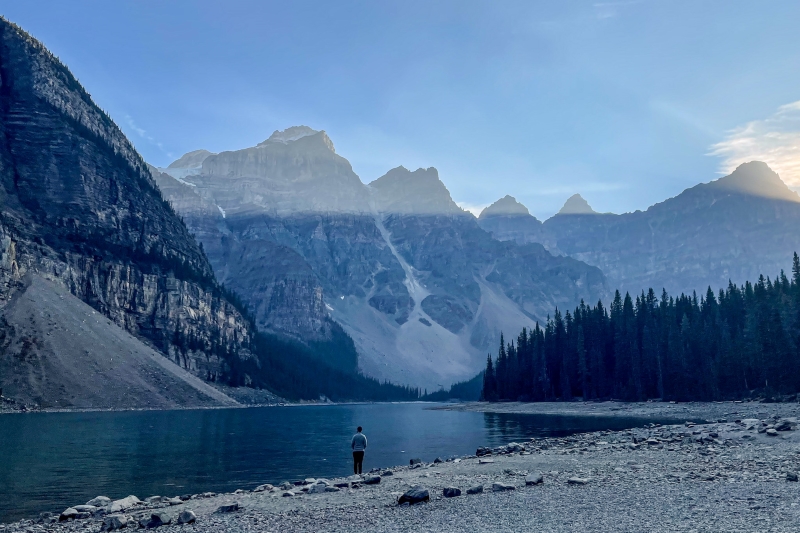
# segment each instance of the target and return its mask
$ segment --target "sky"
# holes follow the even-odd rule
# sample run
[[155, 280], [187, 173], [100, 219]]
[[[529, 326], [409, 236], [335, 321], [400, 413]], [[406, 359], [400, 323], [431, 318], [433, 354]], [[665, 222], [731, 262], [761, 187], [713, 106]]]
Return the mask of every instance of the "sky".
[[187, 151], [203, 148], [215, 152], [255, 146], [275, 130], [301, 124], [325, 131], [364, 182], [375, 180], [393, 167], [435, 167], [457, 203], [474, 211], [510, 193], [541, 220], [553, 215], [573, 193], [580, 193], [597, 211], [618, 213], [644, 209], [698, 183], [718, 178], [745, 160], [765, 160], [792, 186], [800, 185], [800, 2], [627, 0], [613, 1], [332, 1], [82, 0], [78, 2], [0, 0], [0, 13], [36, 37], [68, 66], [101, 108], [108, 112], [150, 164], [165, 166]]

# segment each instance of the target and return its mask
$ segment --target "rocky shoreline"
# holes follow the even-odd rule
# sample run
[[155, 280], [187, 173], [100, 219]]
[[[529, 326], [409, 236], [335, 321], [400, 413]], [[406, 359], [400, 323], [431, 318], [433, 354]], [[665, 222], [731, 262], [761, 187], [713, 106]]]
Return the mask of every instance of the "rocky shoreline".
[[[526, 529], [553, 531], [704, 531], [795, 531], [800, 517], [800, 434], [797, 430], [797, 404], [726, 404], [718, 409], [742, 413], [704, 424], [657, 425], [623, 431], [602, 431], [561, 438], [539, 438], [492, 449], [480, 448], [475, 455], [375, 470], [364, 476], [325, 480], [311, 479], [247, 488], [224, 494], [210, 493], [161, 497], [109, 499], [101, 497], [53, 514], [43, 513], [38, 520], [25, 520], [0, 526], [1, 533], [34, 533], [47, 530], [62, 533], [158, 528], [164, 531], [432, 531], [518, 531]], [[766, 416], [751, 417], [753, 409]], [[717, 411], [712, 403], [706, 414]]]

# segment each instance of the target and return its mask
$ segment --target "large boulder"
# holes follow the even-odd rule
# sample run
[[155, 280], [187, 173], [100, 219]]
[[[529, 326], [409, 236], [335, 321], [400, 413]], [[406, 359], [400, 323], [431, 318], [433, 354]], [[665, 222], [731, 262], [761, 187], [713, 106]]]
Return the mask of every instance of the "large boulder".
[[104, 507], [110, 504], [112, 500], [106, 496], [98, 496], [86, 502], [86, 505], [89, 505], [97, 507]]
[[188, 524], [196, 522], [196, 516], [194, 512], [187, 510], [183, 510], [179, 515], [177, 519], [177, 524]]
[[535, 473], [529, 475], [525, 477], [525, 482], [527, 486], [533, 485], [537, 485], [543, 483], [543, 473]]
[[467, 494], [470, 495], [479, 494], [484, 492], [484, 488], [483, 485], [477, 485], [472, 487], [471, 487], [467, 490]]
[[423, 502], [426, 502], [430, 500], [429, 491], [421, 486], [415, 486], [408, 490], [399, 498], [398, 503], [401, 505], [407, 503], [412, 505]]
[[241, 508], [238, 502], [234, 502], [227, 504], [221, 505], [217, 510], [218, 513], [228, 513], [237, 511]]
[[131, 508], [142, 503], [137, 497], [133, 495], [129, 495], [128, 497], [111, 502], [108, 510], [109, 514], [113, 514], [130, 509]]
[[446, 499], [447, 498], [457, 497], [461, 495], [461, 491], [459, 488], [453, 487], [445, 487], [443, 490], [443, 495]]
[[162, 512], [152, 513], [149, 520], [145, 523], [144, 527], [148, 529], [158, 528], [159, 527], [170, 524], [172, 522], [172, 518], [166, 513]]
[[63, 521], [75, 519], [78, 517], [79, 513], [75, 508], [71, 507], [64, 510], [60, 515], [59, 520]]
[[111, 515], [106, 515], [103, 519], [102, 531], [113, 531], [121, 529], [127, 527], [128, 523], [128, 517], [122, 514], [109, 514]]

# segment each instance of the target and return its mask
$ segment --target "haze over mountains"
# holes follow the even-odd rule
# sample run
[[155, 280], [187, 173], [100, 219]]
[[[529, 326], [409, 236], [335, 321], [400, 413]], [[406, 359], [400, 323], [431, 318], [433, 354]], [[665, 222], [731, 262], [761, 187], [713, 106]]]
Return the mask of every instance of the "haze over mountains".
[[365, 186], [323, 132], [300, 126], [278, 131], [256, 147], [218, 154], [191, 152], [156, 175], [162, 190], [204, 246], [216, 273], [256, 312], [259, 328], [299, 339], [331, 340], [339, 325], [356, 341], [359, 368], [372, 377], [436, 388], [470, 376], [497, 342], [500, 331], [546, 319], [556, 307], [572, 306], [582, 299], [591, 302], [617, 288], [637, 293], [651, 286], [690, 293], [755, 278], [762, 272], [777, 274], [800, 243], [793, 229], [800, 218], [798, 196], [762, 163], [748, 163], [726, 178], [700, 185], [645, 211], [620, 215], [597, 213], [578, 193], [569, 198], [558, 214], [542, 223], [510, 195], [487, 207], [477, 219], [456, 205], [434, 167], [410, 171], [401, 166]]
[[[500, 199], [476, 217], [457, 206], [435, 168], [410, 170], [400, 166], [365, 185], [325, 132], [300, 125], [276, 132], [256, 146], [219, 153], [195, 149], [161, 170], [147, 165], [109, 117], [99, 109], [66, 68], [39, 43], [0, 18], [0, 203], [0, 387], [22, 400], [50, 406], [167, 407], [186, 405], [231, 405], [237, 403], [205, 382], [260, 386], [303, 398], [416, 398], [416, 392], [371, 381], [363, 377], [434, 390], [475, 376], [502, 334], [543, 322], [555, 311], [607, 296], [617, 288], [635, 293], [652, 286], [674, 292], [712, 289], [779, 272], [799, 247], [800, 199], [762, 162], [747, 163], [725, 178], [695, 186], [645, 211], [618, 215], [596, 213], [578, 193], [570, 198], [559, 213], [542, 223], [510, 195]], [[87, 384], [108, 382], [107, 388]]]
[[697, 291], [700, 295], [710, 285], [715, 291], [732, 281], [738, 284], [757, 279], [760, 274], [774, 278], [786, 265], [793, 252], [800, 249], [800, 198], [764, 163], [752, 162], [741, 165], [729, 176], [695, 186], [646, 210], [622, 215], [574, 212], [560, 213], [541, 224], [530, 215], [493, 214], [492, 206], [480, 215], [480, 224], [498, 239], [541, 243], [551, 252], [570, 256], [600, 268], [607, 277], [609, 286], [637, 293], [649, 287], [674, 293]]
[[259, 328], [303, 340], [334, 340], [340, 325], [357, 344], [359, 368], [368, 376], [435, 389], [476, 375], [488, 352], [497, 344], [501, 330], [542, 321], [556, 306], [573, 305], [583, 297], [596, 298], [605, 290], [602, 272], [581, 262], [549, 254], [541, 245], [500, 242], [479, 227], [475, 218], [456, 205], [434, 168], [411, 171], [399, 166], [365, 186], [325, 133], [301, 126], [279, 131], [255, 147], [206, 156], [200, 169], [190, 176], [190, 168], [175, 164], [154, 173], [165, 195], [200, 240], [221, 282], [237, 293], [254, 312]]

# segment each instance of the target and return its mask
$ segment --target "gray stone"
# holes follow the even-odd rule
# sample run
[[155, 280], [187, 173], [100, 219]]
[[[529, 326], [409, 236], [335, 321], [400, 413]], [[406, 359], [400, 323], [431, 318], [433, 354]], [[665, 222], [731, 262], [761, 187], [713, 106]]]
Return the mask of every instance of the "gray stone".
[[443, 496], [446, 498], [456, 497], [461, 495], [461, 491], [459, 488], [453, 487], [445, 487], [443, 490]]
[[373, 476], [368, 476], [364, 479], [363, 483], [366, 485], [375, 485], [380, 484], [381, 480], [381, 477], [377, 475], [371, 475]]
[[182, 504], [183, 500], [179, 497], [175, 497], [173, 498], [162, 498], [162, 503], [166, 503], [170, 505], [170, 506]]
[[325, 493], [328, 487], [326, 484], [322, 483], [316, 483], [312, 485], [307, 490], [308, 494], [320, 494]]
[[786, 480], [792, 482], [797, 482], [798, 480], [798, 474], [794, 472], [787, 472], [786, 475]]
[[98, 496], [86, 502], [86, 505], [89, 505], [97, 507], [105, 507], [111, 503], [111, 499], [105, 496]]
[[434, 464], [438, 464], [444, 462], [440, 457], [437, 457], [433, 462]]
[[153, 496], [145, 498], [145, 503], [150, 504], [160, 503], [162, 498], [160, 497], [162, 496]]
[[59, 520], [62, 521], [76, 519], [79, 512], [74, 508], [70, 507], [63, 511], [60, 515]]
[[339, 492], [341, 489], [335, 486], [326, 486], [325, 488], [325, 492]]
[[467, 494], [471, 495], [475, 494], [479, 494], [484, 492], [484, 488], [483, 485], [478, 485], [471, 487], [467, 490]]
[[492, 485], [492, 491], [494, 492], [498, 492], [514, 490], [517, 488], [513, 485], [500, 482], [494, 482]]
[[393, 471], [389, 470], [382, 471], [381, 476], [387, 477], [385, 476], [390, 476], [394, 475]]
[[282, 497], [291, 497], [295, 496], [295, 492], [291, 491], [285, 491], [282, 493]]
[[272, 490], [274, 487], [270, 484], [264, 484], [257, 487], [252, 491], [255, 492], [262, 492]]
[[588, 478], [571, 477], [567, 480], [568, 484], [579, 485], [584, 485], [589, 483], [590, 479]]
[[78, 505], [74, 506], [74, 510], [75, 509], [80, 513], [88, 513], [92, 514], [96, 512], [97, 511], [97, 507], [92, 505]]
[[405, 503], [414, 504], [430, 501], [429, 491], [421, 486], [415, 486], [408, 490], [399, 498], [398, 503], [401, 505]]
[[184, 510], [178, 515], [177, 522], [179, 524], [188, 524], [196, 522], [196, 516], [194, 512], [188, 510]]
[[349, 482], [340, 482], [334, 484], [334, 487], [339, 488], [347, 488], [351, 485], [350, 484]]
[[490, 464], [495, 462], [494, 459], [488, 458], [484, 459], [479, 459], [478, 464]]
[[104, 516], [103, 520], [102, 531], [112, 531], [120, 529], [127, 527], [128, 523], [128, 517], [122, 514], [112, 514]]
[[421, 459], [417, 458], [414, 458], [410, 459], [410, 465], [415, 465], [420, 464], [422, 463]]
[[150, 529], [154, 529], [171, 523], [172, 519], [167, 513], [161, 512], [156, 513], [152, 513], [150, 519], [145, 523], [145, 528]]
[[227, 504], [221, 505], [223, 506], [218, 507], [217, 512], [220, 513], [228, 513], [237, 511], [241, 508], [238, 502], [232, 502], [234, 503]]
[[778, 433], [774, 428], [770, 428], [766, 430], [766, 434], [769, 436], [773, 437], [778, 435]]
[[109, 513], [112, 514], [118, 513], [129, 509], [133, 507], [142, 503], [137, 497], [133, 495], [129, 495], [128, 497], [111, 502], [109, 509]]
[[543, 473], [534, 473], [536, 474], [531, 474], [525, 477], [525, 484], [528, 486], [533, 485], [537, 485], [543, 483]]
[[783, 419], [777, 422], [773, 428], [777, 431], [789, 431], [794, 429], [797, 425], [797, 420], [793, 418], [789, 418], [787, 419]]

